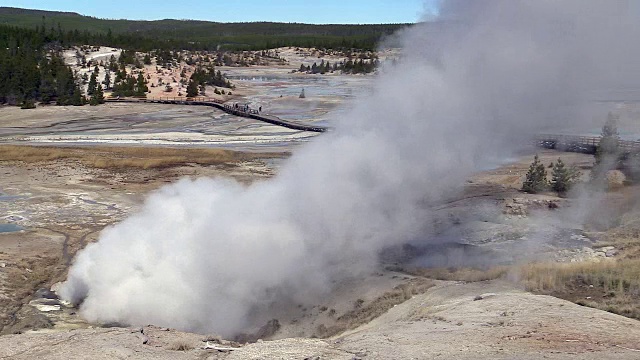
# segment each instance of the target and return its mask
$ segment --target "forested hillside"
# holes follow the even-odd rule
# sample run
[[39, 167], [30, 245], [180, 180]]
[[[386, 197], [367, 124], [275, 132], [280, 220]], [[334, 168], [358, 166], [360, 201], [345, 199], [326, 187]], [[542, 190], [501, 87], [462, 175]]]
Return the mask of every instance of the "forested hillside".
[[[93, 18], [73, 13], [57, 12], [0, 7], [0, 104], [8, 103], [31, 107], [33, 102], [82, 105], [85, 101], [76, 76], [64, 63], [59, 52], [63, 49], [78, 45], [107, 46], [148, 53], [152, 52], [161, 57], [166, 53], [179, 50], [216, 50], [220, 57], [225, 50], [259, 50], [285, 46], [322, 48], [326, 49], [363, 50], [374, 49], [380, 38], [408, 24], [374, 25], [316, 25], [289, 23], [219, 23], [200, 21], [166, 20], [150, 21], [110, 20]], [[372, 71], [375, 66], [374, 60], [366, 63], [362, 59], [358, 62], [346, 61], [340, 71], [356, 73]], [[320, 67], [303, 70], [312, 73], [337, 70], [337, 63], [329, 70], [327, 64], [322, 63]], [[197, 82], [201, 85], [208, 82], [201, 79]]]
[[62, 42], [78, 39], [86, 40], [85, 43], [131, 48], [142, 51], [162, 49], [211, 50], [222, 48], [230, 50], [255, 50], [286, 46], [330, 48], [352, 48], [368, 50], [374, 49], [381, 37], [388, 35], [410, 24], [344, 25], [319, 25], [292, 23], [257, 22], [249, 23], [220, 23], [203, 21], [179, 20], [140, 21], [99, 19], [74, 13], [45, 11], [0, 7], [0, 24], [16, 26], [30, 29], [44, 28], [47, 33], [55, 32]]
[[[33, 101], [48, 103], [55, 100], [59, 105], [84, 105], [84, 98], [73, 73], [65, 64], [59, 53], [55, 51], [55, 39], [48, 38], [46, 34], [26, 29], [14, 28], [0, 25], [0, 103], [19, 104], [26, 108], [33, 106]], [[47, 48], [52, 51], [45, 51]]]

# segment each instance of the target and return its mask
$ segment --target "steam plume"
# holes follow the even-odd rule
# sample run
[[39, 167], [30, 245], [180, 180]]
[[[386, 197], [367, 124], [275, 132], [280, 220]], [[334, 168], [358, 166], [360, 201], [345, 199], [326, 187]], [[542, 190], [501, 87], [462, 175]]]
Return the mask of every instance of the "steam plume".
[[78, 255], [60, 294], [76, 304], [83, 300], [80, 313], [90, 321], [164, 325], [194, 331], [215, 331], [229, 336], [254, 324], [252, 315], [279, 301], [307, 302], [330, 289], [332, 282], [354, 273], [372, 270], [379, 250], [386, 246], [429, 235], [429, 206], [460, 189], [466, 176], [509, 157], [532, 132], [579, 124], [589, 109], [586, 103], [595, 88], [619, 86], [640, 76], [633, 67], [638, 58], [637, 13], [626, 1], [476, 0], [443, 2], [439, 21], [419, 24], [400, 35], [404, 46], [402, 60], [381, 72], [370, 95], [359, 99], [345, 116], [334, 123], [335, 131], [322, 135], [293, 154], [275, 178], [245, 186], [228, 179], [181, 180], [150, 195], [141, 211], [102, 233], [98, 242], [90, 245]]

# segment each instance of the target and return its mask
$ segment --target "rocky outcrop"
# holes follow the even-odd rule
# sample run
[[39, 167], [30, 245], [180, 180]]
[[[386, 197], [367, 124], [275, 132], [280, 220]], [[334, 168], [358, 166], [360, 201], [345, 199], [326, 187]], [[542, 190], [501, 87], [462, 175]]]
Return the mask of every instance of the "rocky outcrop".
[[513, 216], [525, 217], [533, 210], [541, 210], [546, 209], [551, 210], [559, 208], [561, 205], [562, 199], [554, 198], [535, 198], [515, 197], [504, 200], [503, 214]]

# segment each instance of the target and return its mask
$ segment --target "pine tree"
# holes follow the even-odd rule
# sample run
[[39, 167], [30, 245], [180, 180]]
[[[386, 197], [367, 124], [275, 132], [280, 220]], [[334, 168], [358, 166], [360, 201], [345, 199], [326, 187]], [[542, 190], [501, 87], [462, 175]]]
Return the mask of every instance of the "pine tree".
[[90, 95], [94, 95], [92, 94], [96, 91], [97, 81], [97, 76], [95, 72], [94, 71], [91, 75], [88, 85], [87, 90], [87, 94]]
[[116, 69], [116, 73], [114, 82], [116, 83], [120, 82], [124, 79], [125, 79], [127, 75], [126, 71], [122, 71], [118, 69]]
[[108, 90], [111, 88], [111, 76], [109, 71], [107, 71], [104, 78], [103, 83], [105, 85], [105, 89]]
[[21, 105], [21, 109], [35, 109], [36, 107], [36, 106], [33, 100], [29, 99], [25, 99]]
[[581, 175], [579, 171], [573, 167], [566, 167], [562, 160], [558, 158], [557, 163], [553, 164], [552, 173], [552, 179], [550, 184], [552, 189], [560, 194], [566, 193], [575, 183]]
[[146, 94], [149, 90], [148, 91], [147, 83], [142, 73], [139, 73], [136, 82], [136, 91], [135, 91], [137, 96], [146, 96]]
[[620, 140], [617, 128], [617, 117], [610, 112], [602, 129], [601, 138], [596, 149], [595, 158], [595, 163], [591, 171], [590, 177], [592, 181], [602, 181], [606, 172], [617, 167], [619, 158], [621, 154], [619, 147], [619, 140]]
[[548, 184], [546, 179], [547, 175], [546, 170], [544, 166], [539, 160], [538, 155], [535, 155], [534, 160], [530, 166], [528, 171], [526, 175], [525, 181], [523, 182], [522, 191], [530, 193], [535, 193], [540, 192], [545, 190]]
[[198, 83], [196, 82], [192, 79], [193, 80], [190, 80], [188, 85], [187, 88], [187, 92], [186, 96], [189, 97], [196, 97], [198, 94]]
[[42, 79], [39, 90], [41, 99], [41, 103], [45, 104], [49, 104], [54, 98], [56, 94], [55, 91], [55, 79], [50, 75], [48, 75]]
[[99, 84], [98, 84], [95, 91], [91, 97], [90, 100], [89, 104], [92, 106], [99, 105], [97, 104], [102, 104], [105, 102], [103, 90], [101, 85]]
[[105, 103], [105, 101], [103, 89], [101, 85], [99, 83], [96, 89], [96, 93], [95, 91], [94, 96], [95, 97], [99, 104], [101, 104]]
[[114, 55], [111, 55], [109, 62], [109, 66], [108, 67], [110, 71], [114, 71], [114, 72], [118, 70], [118, 64], [116, 59]]
[[603, 127], [600, 141], [597, 148], [595, 156], [596, 158], [596, 164], [600, 164], [604, 159], [605, 157], [618, 156], [619, 154], [619, 134], [617, 128], [617, 121], [618, 117], [609, 112], [606, 122]]
[[79, 87], [76, 86], [71, 97], [70, 101], [70, 105], [77, 106], [81, 106], [85, 104], [85, 101], [79, 88]]

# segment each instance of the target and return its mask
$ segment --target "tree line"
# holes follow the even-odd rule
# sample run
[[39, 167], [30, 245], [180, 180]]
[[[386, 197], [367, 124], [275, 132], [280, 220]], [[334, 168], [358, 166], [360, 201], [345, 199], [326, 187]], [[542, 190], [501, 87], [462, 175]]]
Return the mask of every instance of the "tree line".
[[221, 23], [201, 21], [177, 20], [142, 21], [98, 19], [73, 13], [42, 11], [0, 7], [0, 23], [33, 29], [63, 46], [69, 46], [77, 44], [89, 44], [122, 48], [145, 52], [155, 49], [212, 50], [220, 49], [231, 50], [260, 50], [286, 46], [337, 49], [351, 49], [374, 50], [382, 37], [390, 34], [411, 24], [318, 25], [310, 24], [264, 22], [236, 23]]
[[84, 105], [84, 100], [75, 75], [70, 68], [65, 65], [59, 48], [50, 46], [38, 33], [32, 30], [9, 27], [0, 25], [0, 104], [20, 105], [25, 108], [33, 107], [34, 102], [48, 103], [55, 102], [59, 105]]
[[[54, 102], [60, 105], [81, 105], [86, 102], [79, 84], [79, 80], [69, 67], [65, 66], [61, 50], [73, 46], [91, 44], [97, 46], [112, 46], [126, 49], [118, 60], [112, 59], [108, 65], [109, 70], [117, 75], [113, 87], [114, 95], [141, 95], [147, 91], [145, 79], [126, 74], [125, 65], [131, 64], [141, 69], [140, 59], [135, 55], [136, 50], [147, 52], [143, 60], [146, 65], [151, 63], [149, 52], [153, 51], [159, 63], [167, 63], [174, 59], [174, 49], [196, 50], [219, 49], [221, 39], [213, 37], [196, 41], [188, 41], [184, 39], [155, 38], [125, 33], [116, 34], [109, 29], [105, 33], [74, 30], [65, 30], [59, 23], [52, 27], [44, 17], [33, 29], [0, 24], [0, 104], [19, 104], [30, 108], [33, 102], [49, 103]], [[277, 46], [352, 47], [365, 49], [374, 46], [375, 41], [367, 44], [358, 42], [366, 37], [396, 28], [385, 26], [375, 27], [343, 26], [315, 27], [301, 24], [252, 23], [245, 26], [227, 24], [237, 31], [223, 37], [237, 37], [239, 48], [269, 48]], [[350, 60], [336, 64], [322, 63], [304, 70], [313, 73], [339, 70], [348, 73], [364, 73], [373, 71], [378, 61]], [[209, 85], [231, 88], [230, 83], [217, 72], [200, 68], [192, 78], [191, 90]], [[91, 85], [87, 95], [102, 94], [104, 90], [111, 87], [110, 80], [107, 75], [101, 85], [97, 80], [89, 80], [90, 84], [97, 83], [96, 88]], [[262, 28], [265, 32], [261, 35], [252, 35], [247, 32]], [[99, 96], [90, 103], [103, 102], [103, 96]], [[322, 35], [318, 38], [317, 29], [324, 29]], [[84, 58], [81, 54], [77, 60], [83, 65]]]
[[205, 95], [205, 86], [207, 85], [228, 88], [232, 88], [231, 84], [222, 74], [219, 69], [217, 72], [213, 66], [206, 67], [208, 68], [199, 67], [194, 71], [190, 78], [187, 88], [187, 97], [194, 97], [199, 95], [197, 94]]
[[379, 60], [375, 59], [367, 60], [362, 59], [356, 60], [348, 59], [347, 61], [335, 62], [332, 65], [329, 61], [325, 62], [323, 59], [319, 65], [315, 61], [311, 66], [302, 64], [298, 70], [300, 72], [304, 72], [314, 74], [324, 74], [330, 72], [341, 71], [342, 73], [353, 74], [366, 74], [375, 71], [379, 64]]
[[555, 163], [553, 162], [548, 165], [551, 170], [552, 179], [548, 182], [547, 175], [547, 171], [544, 165], [539, 159], [538, 155], [535, 155], [534, 159], [529, 168], [522, 186], [522, 191], [530, 193], [538, 193], [550, 189], [561, 195], [565, 195], [579, 179], [581, 175], [580, 171], [576, 168], [572, 166], [566, 166], [564, 162], [559, 158]]

